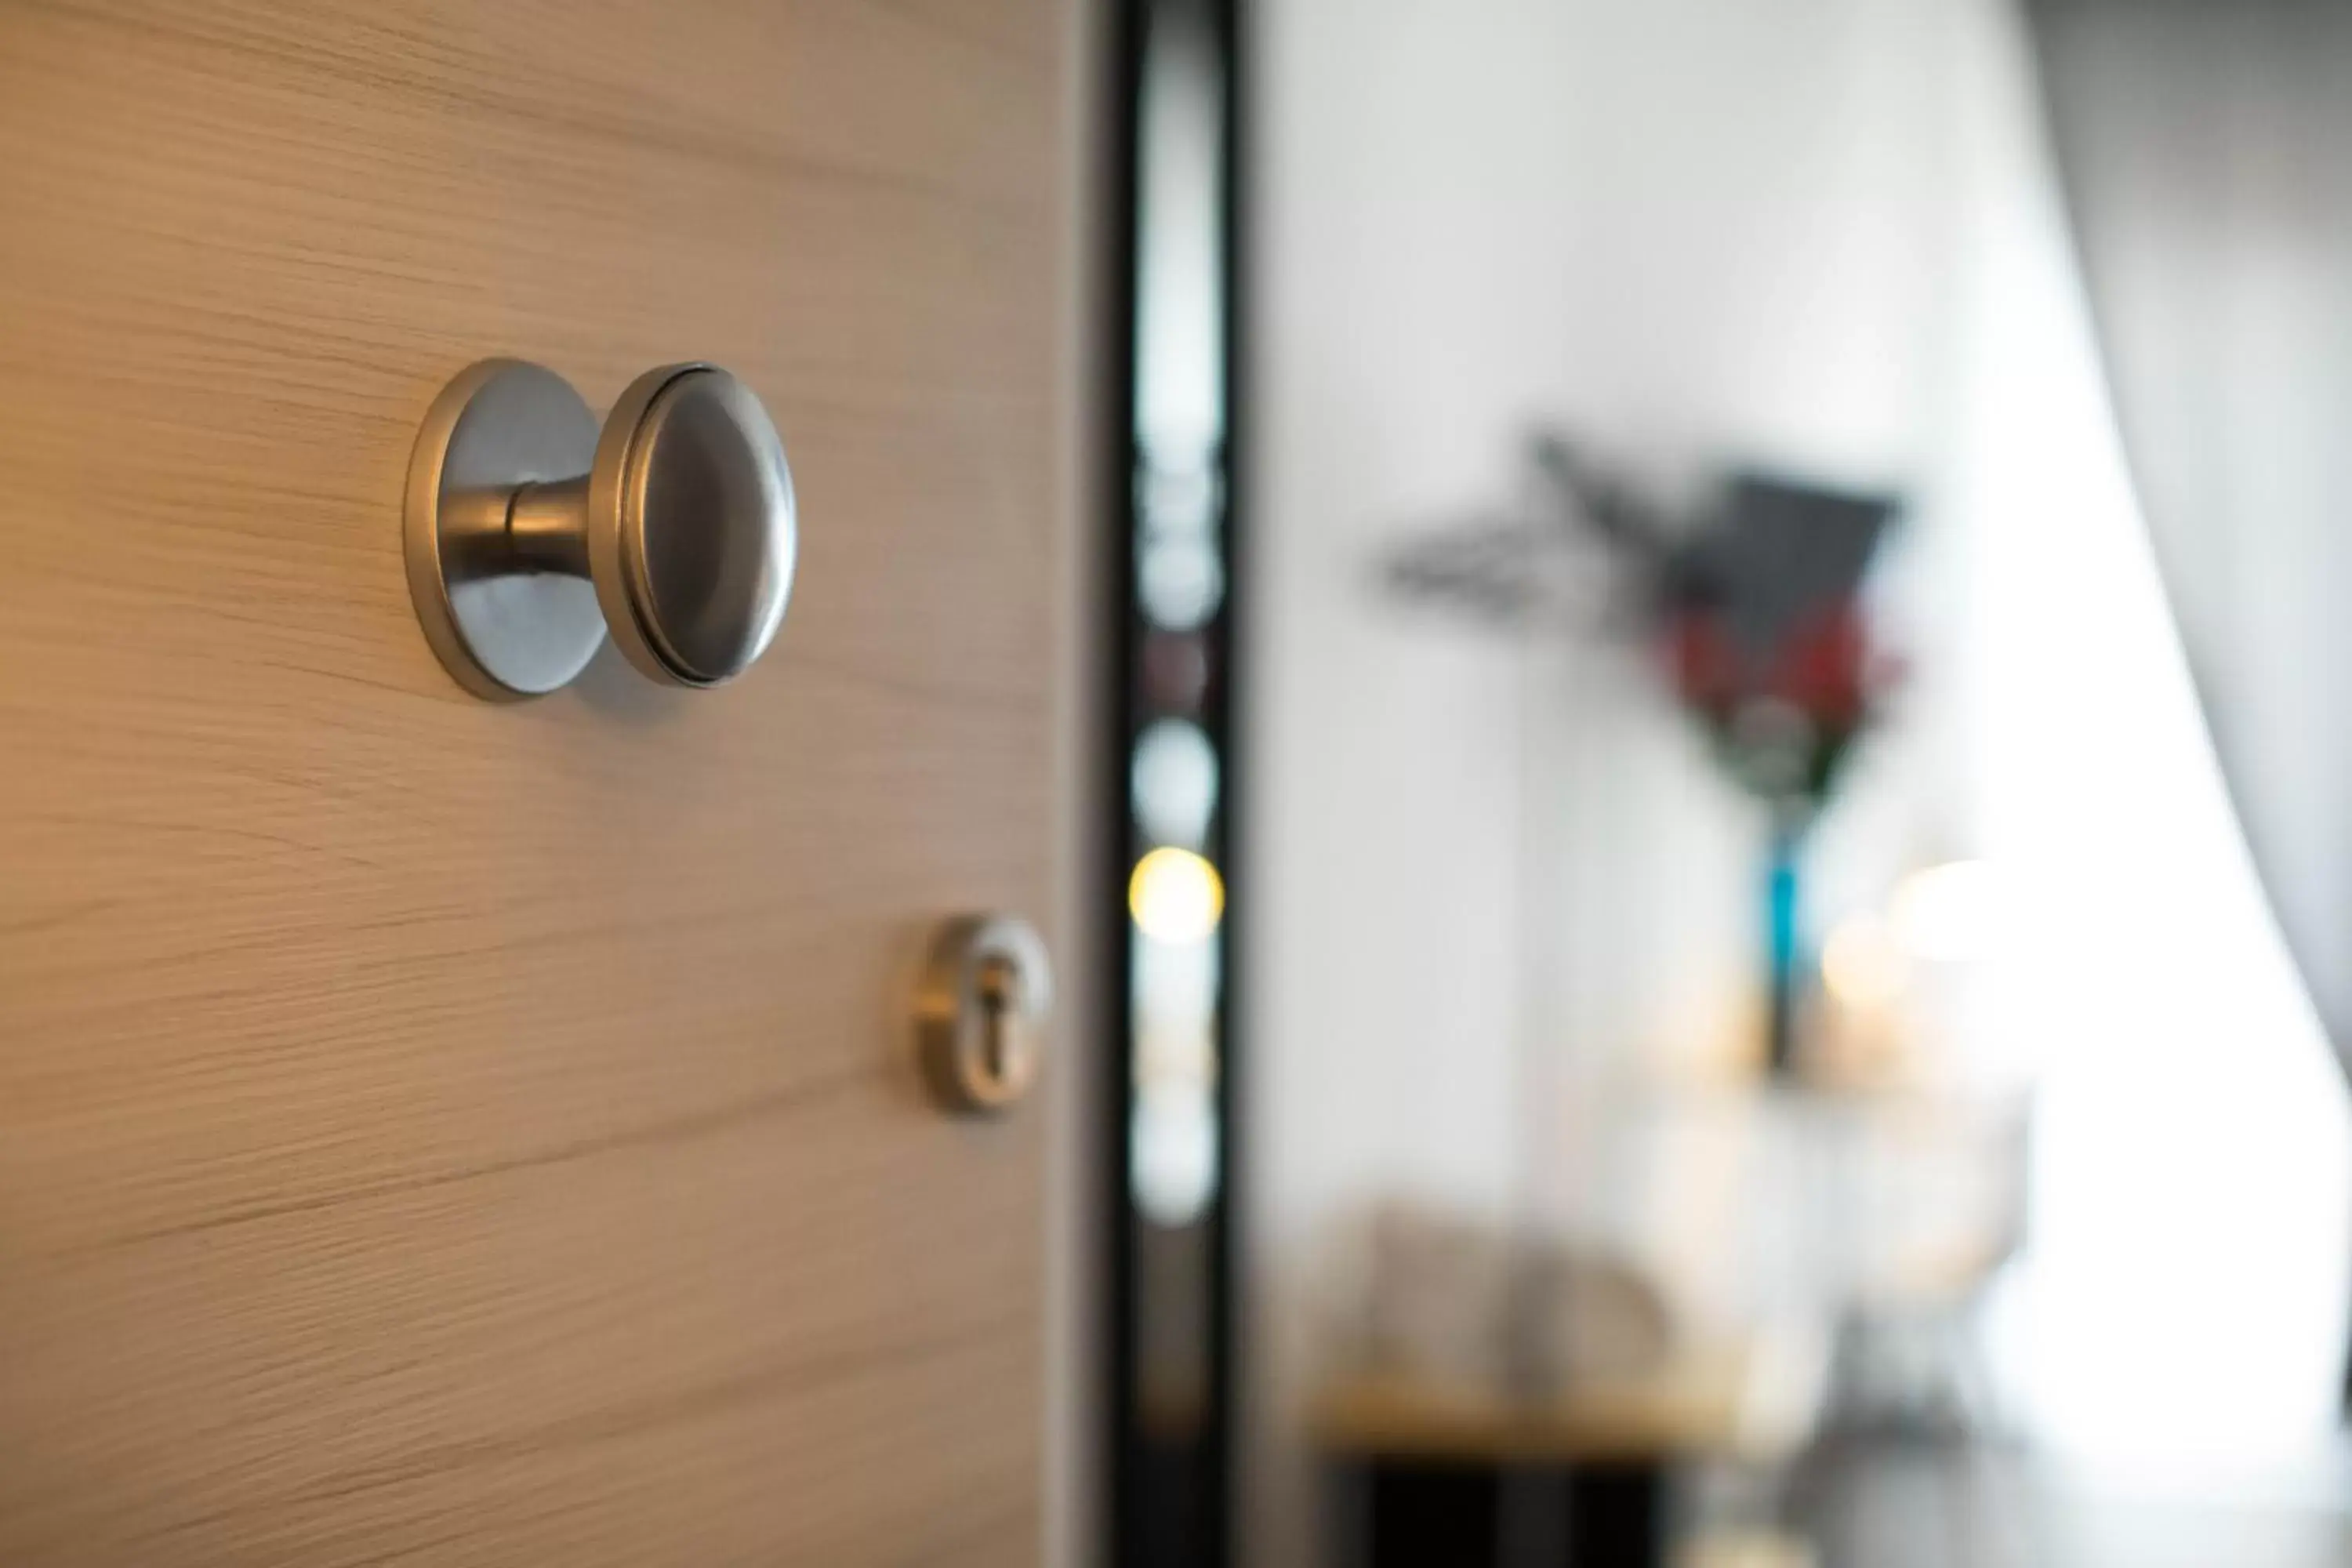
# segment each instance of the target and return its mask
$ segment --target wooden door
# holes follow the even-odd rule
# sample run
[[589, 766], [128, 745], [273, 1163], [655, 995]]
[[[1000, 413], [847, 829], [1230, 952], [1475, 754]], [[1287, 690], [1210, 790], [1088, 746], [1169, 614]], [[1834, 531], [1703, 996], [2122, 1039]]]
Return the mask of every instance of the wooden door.
[[[1055, 854], [1060, 581], [1070, 521], [1058, 508], [1071, 58], [1062, 0], [641, 0], [154, 4], [0, 5], [0, 1563], [103, 1565], [1031, 1563], [1039, 1551], [1041, 1110], [979, 1125], [929, 1110], [909, 1057], [904, 987], [929, 921], [966, 909], [1047, 916]], [[468, 697], [427, 651], [403, 579], [400, 500], [415, 428], [446, 378], [488, 353], [543, 362], [602, 406], [646, 366], [707, 357], [760, 392], [792, 452], [803, 515], [798, 589], [775, 649], [741, 682], [709, 693], [656, 689], [607, 651], [573, 689], [516, 706]]]

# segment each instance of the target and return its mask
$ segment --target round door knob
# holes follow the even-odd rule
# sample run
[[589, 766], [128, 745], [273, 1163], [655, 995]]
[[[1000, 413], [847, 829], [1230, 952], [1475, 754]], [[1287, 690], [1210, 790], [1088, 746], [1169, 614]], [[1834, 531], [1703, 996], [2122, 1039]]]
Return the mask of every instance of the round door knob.
[[483, 361], [452, 380], [429, 410], [412, 457], [405, 516], [407, 574], [420, 620], [437, 656], [462, 684], [486, 697], [514, 698], [553, 691], [580, 673], [607, 633], [633, 665], [656, 680], [686, 687], [713, 687], [743, 673], [771, 644], [786, 613], [796, 563], [797, 528], [793, 484], [782, 444], [756, 395], [730, 374], [703, 363], [663, 366], [636, 378], [622, 395], [600, 430], [577, 392], [554, 373], [519, 361]]

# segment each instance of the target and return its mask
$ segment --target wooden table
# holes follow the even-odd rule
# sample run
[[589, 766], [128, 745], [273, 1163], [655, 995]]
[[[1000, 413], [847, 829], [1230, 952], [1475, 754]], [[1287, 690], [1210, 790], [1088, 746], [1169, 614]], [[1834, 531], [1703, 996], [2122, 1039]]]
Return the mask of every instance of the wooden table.
[[1660, 1568], [1671, 1547], [1672, 1482], [1675, 1473], [1696, 1460], [1756, 1454], [1767, 1442], [1756, 1425], [1751, 1358], [1735, 1350], [1693, 1355], [1653, 1376], [1589, 1385], [1547, 1399], [1513, 1399], [1493, 1391], [1401, 1376], [1358, 1376], [1332, 1384], [1311, 1410], [1310, 1435], [1326, 1466], [1334, 1568]]

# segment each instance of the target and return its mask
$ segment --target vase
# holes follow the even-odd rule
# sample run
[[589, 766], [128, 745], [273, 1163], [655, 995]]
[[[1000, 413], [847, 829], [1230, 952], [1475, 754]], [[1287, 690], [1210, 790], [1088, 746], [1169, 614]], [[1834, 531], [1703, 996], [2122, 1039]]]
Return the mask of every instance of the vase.
[[1804, 1001], [1803, 993], [1811, 967], [1802, 923], [1802, 855], [1811, 810], [1783, 803], [1773, 810], [1763, 885], [1767, 974], [1765, 1065], [1768, 1075], [1777, 1079], [1792, 1075], [1800, 1055], [1799, 1033]]

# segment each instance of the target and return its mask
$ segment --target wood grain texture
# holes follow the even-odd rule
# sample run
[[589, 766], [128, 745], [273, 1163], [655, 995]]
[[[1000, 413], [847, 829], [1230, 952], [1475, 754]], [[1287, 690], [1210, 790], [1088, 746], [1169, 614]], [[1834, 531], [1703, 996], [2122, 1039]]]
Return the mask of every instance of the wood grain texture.
[[[0, 6], [0, 1561], [12, 1565], [1027, 1563], [1037, 1554], [1041, 1132], [1034, 1113], [980, 1127], [929, 1112], [907, 1058], [902, 989], [928, 921], [966, 907], [1045, 912], [1053, 889], [1057, 592], [1068, 520], [1056, 508], [1068, 50], [1061, 0], [621, 0], [486, 5], [349, 3]], [[406, 603], [399, 495], [415, 422], [451, 373], [494, 352], [545, 362], [601, 404], [646, 365], [707, 356], [761, 393], [791, 447], [804, 522], [797, 596], [777, 647], [742, 683], [710, 694], [656, 691], [606, 652], [573, 689], [515, 708], [469, 699], [433, 662]]]

